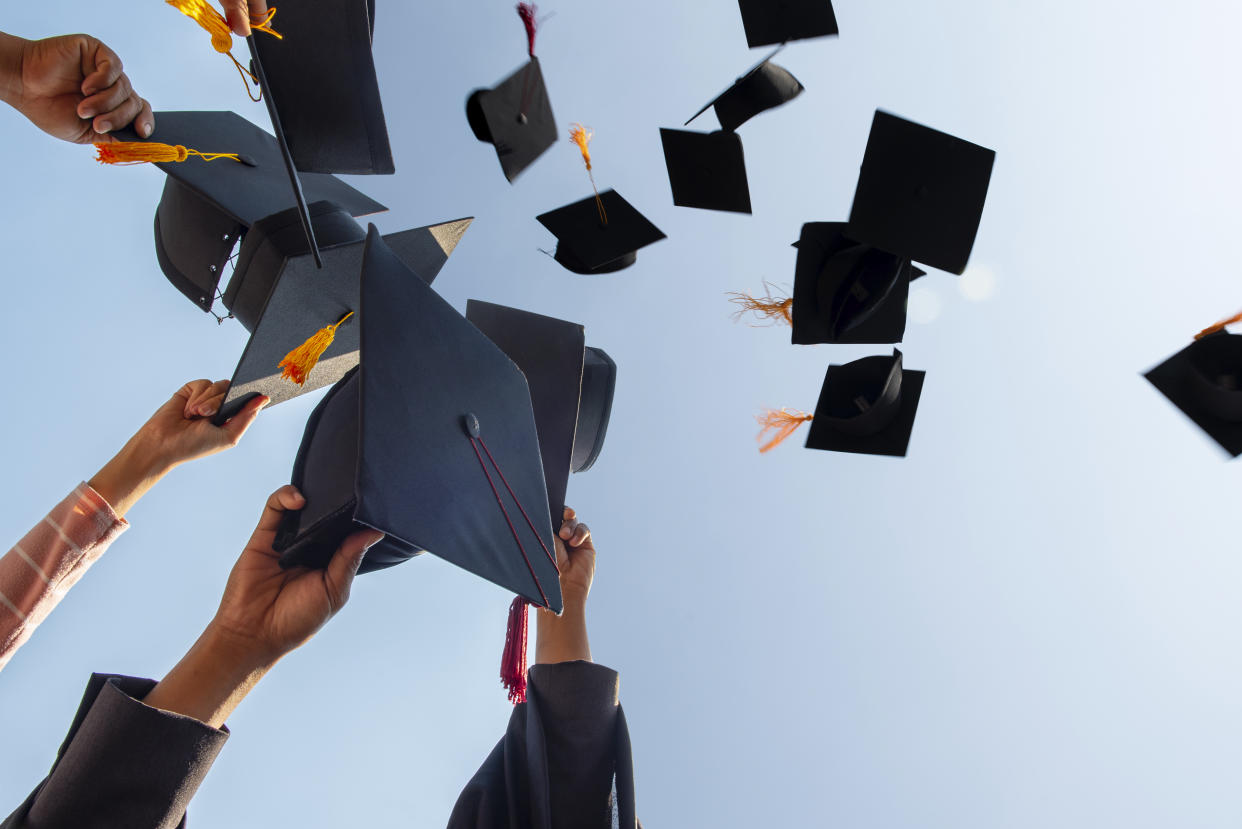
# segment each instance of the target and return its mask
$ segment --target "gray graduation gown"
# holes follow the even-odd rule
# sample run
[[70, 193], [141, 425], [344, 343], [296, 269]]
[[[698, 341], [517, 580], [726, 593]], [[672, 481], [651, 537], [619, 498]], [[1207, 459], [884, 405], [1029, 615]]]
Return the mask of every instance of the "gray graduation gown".
[[617, 826], [621, 829], [637, 829], [631, 748], [624, 713], [618, 701], [618, 673], [602, 666], [581, 661], [530, 667], [527, 702], [514, 707], [507, 732], [460, 795], [448, 823], [448, 829], [598, 829]]
[[150, 707], [140, 701], [156, 686], [154, 680], [96, 674], [90, 680], [77, 713], [49, 775], [14, 813], [0, 824], [1, 829], [174, 829], [185, 826], [185, 810], [227, 739], [228, 729], [217, 730], [193, 719]]

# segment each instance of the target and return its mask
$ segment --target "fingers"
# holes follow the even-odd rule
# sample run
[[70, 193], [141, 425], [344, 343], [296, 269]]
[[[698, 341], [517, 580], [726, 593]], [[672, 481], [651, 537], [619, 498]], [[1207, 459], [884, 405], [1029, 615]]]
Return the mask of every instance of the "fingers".
[[353, 580], [368, 549], [384, 538], [384, 534], [376, 530], [369, 529], [353, 533], [344, 540], [329, 563], [324, 576], [333, 611], [339, 610], [348, 600]]
[[246, 432], [257, 418], [261, 410], [270, 403], [270, 398], [264, 395], [259, 395], [249, 401], [238, 414], [228, 420], [221, 429], [228, 438], [230, 446], [236, 446]]
[[564, 520], [558, 534], [561, 540], [565, 542], [567, 546], [575, 548], [580, 546], [590, 539], [591, 535], [590, 530], [586, 525], [576, 520], [576, 513], [571, 507], [564, 507]]
[[[82, 64], [81, 69], [83, 76], [81, 92], [86, 99], [114, 85], [123, 74], [123, 65], [119, 56], [104, 44], [91, 38], [87, 38], [82, 47]], [[80, 116], [86, 118], [93, 116], [83, 114], [79, 111]], [[94, 49], [89, 48], [93, 45]]]
[[183, 388], [182, 392], [190, 392], [186, 398], [183, 413], [186, 419], [211, 416], [215, 414], [229, 387], [229, 380], [224, 380], [213, 382], [206, 380], [197, 380], [189, 382]]
[[295, 486], [287, 485], [277, 490], [269, 496], [260, 519], [256, 528], [256, 532], [275, 532], [285, 511], [300, 509], [305, 505], [305, 498]]
[[572, 508], [566, 505], [563, 510], [563, 521], [573, 521], [576, 517], [576, 511]]
[[77, 111], [80, 118], [92, 120], [92, 128], [97, 135], [104, 135], [133, 123], [140, 137], [149, 137], [154, 129], [154, 119], [149, 103], [135, 93], [128, 78], [124, 73], [121, 59], [105, 45], [92, 40], [96, 45], [92, 56], [88, 47], [84, 52], [82, 70], [85, 77], [81, 87], [84, 100], [78, 104]]
[[264, 17], [268, 10], [265, 0], [221, 0], [230, 29], [238, 36], [247, 37], [251, 35], [250, 20]]

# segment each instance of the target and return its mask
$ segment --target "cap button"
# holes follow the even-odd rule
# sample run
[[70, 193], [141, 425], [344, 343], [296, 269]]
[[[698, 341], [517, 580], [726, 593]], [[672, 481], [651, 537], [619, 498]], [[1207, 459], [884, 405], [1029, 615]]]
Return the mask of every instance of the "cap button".
[[467, 413], [463, 418], [463, 425], [467, 435], [473, 438], [480, 438], [481, 430], [480, 421], [476, 415], [472, 413]]
[[523, 112], [518, 115], [517, 119], [517, 123], [521, 125], [525, 125], [528, 123], [528, 119], [527, 115]]

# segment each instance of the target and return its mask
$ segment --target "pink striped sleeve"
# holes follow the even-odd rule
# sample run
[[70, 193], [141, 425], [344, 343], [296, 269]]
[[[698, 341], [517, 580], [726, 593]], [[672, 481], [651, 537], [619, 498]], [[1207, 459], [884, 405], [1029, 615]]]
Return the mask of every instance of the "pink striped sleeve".
[[100, 557], [116, 537], [129, 526], [125, 520], [117, 517], [108, 502], [86, 483], [82, 483], [0, 560], [0, 670], [4, 666], [91, 565]]

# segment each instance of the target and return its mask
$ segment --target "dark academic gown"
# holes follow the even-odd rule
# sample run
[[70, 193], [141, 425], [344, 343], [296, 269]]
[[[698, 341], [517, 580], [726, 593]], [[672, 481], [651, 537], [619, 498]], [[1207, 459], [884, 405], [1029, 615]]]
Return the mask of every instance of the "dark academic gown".
[[577, 661], [548, 665], [534, 665], [529, 669], [527, 701], [514, 707], [506, 733], [461, 794], [449, 820], [447, 829], [641, 829], [636, 817], [631, 748], [624, 713], [618, 701], [618, 673], [590, 662]]
[[217, 730], [193, 719], [150, 707], [140, 701], [156, 686], [153, 680], [95, 674], [89, 683], [77, 713], [49, 775], [14, 813], [0, 824], [0, 829], [174, 829], [185, 826], [186, 809], [227, 739], [228, 729]]

